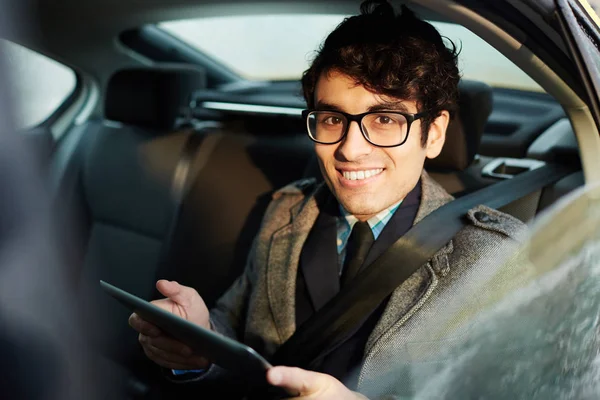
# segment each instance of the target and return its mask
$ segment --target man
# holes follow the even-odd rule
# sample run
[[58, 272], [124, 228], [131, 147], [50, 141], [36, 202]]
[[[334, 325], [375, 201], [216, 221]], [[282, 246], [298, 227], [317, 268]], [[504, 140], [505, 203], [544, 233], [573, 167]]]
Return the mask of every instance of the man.
[[[406, 8], [398, 16], [387, 2], [367, 1], [361, 7], [361, 15], [347, 19], [330, 34], [301, 81], [309, 109], [304, 114], [325, 183], [318, 185], [311, 181], [293, 183], [275, 193], [251, 252], [246, 270], [209, 313], [197, 291], [174, 282], [159, 281], [156, 286], [166, 298], [154, 303], [195, 323], [246, 343], [268, 358], [305, 322], [361, 270], [366, 267], [417, 222], [452, 198], [423, 171], [424, 159], [437, 157], [444, 145], [446, 129], [457, 105], [459, 75], [456, 48], [448, 49], [437, 31]], [[440, 308], [440, 298], [449, 293], [462, 293], [460, 275], [480, 258], [497, 256], [504, 243], [509, 243], [524, 227], [516, 219], [485, 207], [478, 207], [467, 214], [471, 225], [465, 228], [427, 263], [395, 290], [347, 341], [323, 355], [314, 371], [277, 366], [268, 372], [268, 382], [302, 398], [335, 399], [365, 398], [359, 393], [381, 375], [406, 336], [402, 326], [412, 319], [437, 317], [423, 309]], [[207, 369], [200, 377], [207, 380], [221, 371], [182, 344], [166, 337], [155, 327], [133, 314], [129, 323], [140, 332], [139, 339], [148, 357], [163, 367], [175, 370]], [[487, 223], [475, 215], [489, 215], [493, 223]], [[369, 396], [382, 394], [366, 389]]]

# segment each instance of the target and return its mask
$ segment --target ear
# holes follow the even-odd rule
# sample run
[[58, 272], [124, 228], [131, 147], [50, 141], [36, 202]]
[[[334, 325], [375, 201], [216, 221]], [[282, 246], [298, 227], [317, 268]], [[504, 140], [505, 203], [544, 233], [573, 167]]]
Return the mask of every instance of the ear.
[[437, 157], [441, 152], [445, 142], [447, 128], [450, 121], [450, 117], [449, 112], [444, 110], [432, 123], [429, 128], [428, 137], [426, 145], [426, 157], [430, 159]]

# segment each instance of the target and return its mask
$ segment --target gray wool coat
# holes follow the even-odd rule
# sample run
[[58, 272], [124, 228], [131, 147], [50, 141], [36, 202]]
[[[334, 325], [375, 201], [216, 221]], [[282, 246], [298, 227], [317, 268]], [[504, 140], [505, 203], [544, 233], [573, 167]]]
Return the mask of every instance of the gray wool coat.
[[[467, 213], [468, 224], [430, 260], [394, 291], [380, 319], [368, 338], [359, 372], [358, 391], [372, 398], [413, 395], [424, 382], [423, 377], [414, 376], [414, 365], [443, 363], [439, 355], [448, 343], [467, 335], [478, 314], [494, 303], [495, 299], [523, 280], [518, 271], [518, 262], [508, 263], [509, 267], [499, 262], [508, 256], [525, 231], [525, 225], [514, 217], [483, 206], [477, 206]], [[291, 184], [276, 192], [266, 212], [261, 229], [255, 240], [245, 271], [222, 297], [211, 311], [211, 324], [216, 331], [247, 344], [268, 358], [295, 332], [295, 294], [297, 270], [302, 247], [319, 213], [314, 194], [324, 188], [313, 180], [303, 180]], [[453, 198], [424, 171], [421, 180], [421, 200], [415, 223]]]

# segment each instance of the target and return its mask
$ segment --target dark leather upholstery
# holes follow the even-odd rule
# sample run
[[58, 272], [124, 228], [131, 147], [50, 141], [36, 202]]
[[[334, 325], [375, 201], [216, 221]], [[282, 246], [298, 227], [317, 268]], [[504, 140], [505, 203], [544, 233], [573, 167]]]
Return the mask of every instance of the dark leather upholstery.
[[131, 68], [118, 71], [110, 79], [107, 85], [105, 97], [105, 118], [111, 120], [146, 128], [161, 130], [168, 130], [173, 128], [177, 116], [181, 115], [182, 108], [189, 104], [191, 93], [206, 87], [206, 75], [204, 71], [192, 66], [172, 64], [164, 64], [159, 66]]
[[[278, 138], [223, 133], [208, 134], [199, 151], [193, 166], [199, 170], [182, 210], [173, 246], [166, 256], [172, 268], [159, 276], [159, 262], [164, 253], [163, 242], [169, 230], [173, 207], [170, 191], [171, 179], [188, 132], [173, 132], [171, 128], [177, 115], [174, 107], [160, 107], [171, 81], [179, 84], [170, 95], [185, 106], [189, 94], [198, 89], [195, 85], [184, 86], [183, 82], [202, 82], [203, 73], [192, 68], [177, 66], [163, 66], [154, 71], [144, 68], [119, 71], [109, 82], [105, 107], [108, 120], [96, 120], [77, 127], [76, 149], [67, 162], [68, 169], [76, 168], [76, 178], [68, 181], [77, 187], [65, 192], [77, 192], [71, 197], [79, 201], [80, 219], [86, 224], [80, 230], [85, 242], [80, 275], [80, 303], [84, 310], [94, 310], [93, 314], [83, 312], [92, 346], [106, 356], [108, 368], [103, 372], [135, 375], [147, 384], [163, 383], [154, 365], [146, 361], [137, 342], [137, 336], [127, 323], [129, 311], [100, 290], [98, 280], [104, 280], [147, 299], [153, 298], [155, 280], [161, 277], [174, 278], [197, 289], [209, 305], [226, 289], [241, 271], [272, 191], [300, 177], [313, 147], [305, 136]], [[143, 385], [137, 385], [138, 395], [145, 390]], [[67, 147], [58, 149], [59, 153], [67, 151]], [[65, 190], [65, 182], [58, 185]]]
[[166, 65], [155, 68], [138, 68], [119, 71], [110, 79], [106, 91], [105, 116], [111, 120], [92, 120], [75, 128], [61, 142], [56, 151], [51, 170], [61, 194], [58, 201], [63, 208], [66, 203], [70, 213], [77, 209], [78, 233], [71, 242], [72, 248], [82, 241], [81, 268], [75, 279], [79, 284], [79, 302], [85, 322], [86, 334], [93, 348], [101, 353], [105, 362], [96, 365], [97, 372], [113, 384], [120, 382], [130, 398], [143, 398], [149, 386], [163, 382], [158, 368], [145, 358], [137, 341], [137, 335], [128, 325], [129, 311], [100, 290], [99, 279], [105, 280], [147, 299], [152, 297], [163, 240], [170, 222], [172, 203], [169, 195], [170, 179], [181, 147], [177, 147], [181, 137], [163, 148], [158, 158], [160, 167], [157, 171], [149, 155], [161, 138], [169, 137], [176, 118], [187, 103], [190, 94], [204, 85], [204, 72], [195, 68], [176, 65]]
[[426, 169], [438, 169], [456, 171], [461, 171], [467, 168], [473, 161], [478, 149], [485, 126], [492, 109], [492, 88], [483, 82], [462, 80], [459, 85], [460, 92], [459, 105], [459, 111], [449, 125], [446, 134], [446, 142], [440, 155], [436, 159], [427, 160], [425, 165]]

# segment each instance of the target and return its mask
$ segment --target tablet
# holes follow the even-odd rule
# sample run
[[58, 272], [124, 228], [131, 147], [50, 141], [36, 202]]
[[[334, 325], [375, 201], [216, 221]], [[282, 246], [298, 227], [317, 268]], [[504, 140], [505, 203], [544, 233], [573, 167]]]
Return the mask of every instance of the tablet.
[[266, 382], [266, 371], [272, 367], [264, 358], [251, 348], [234, 340], [192, 323], [106, 282], [100, 281], [101, 288], [144, 319], [154, 324], [173, 337], [184, 343], [220, 367], [237, 373], [256, 382]]

